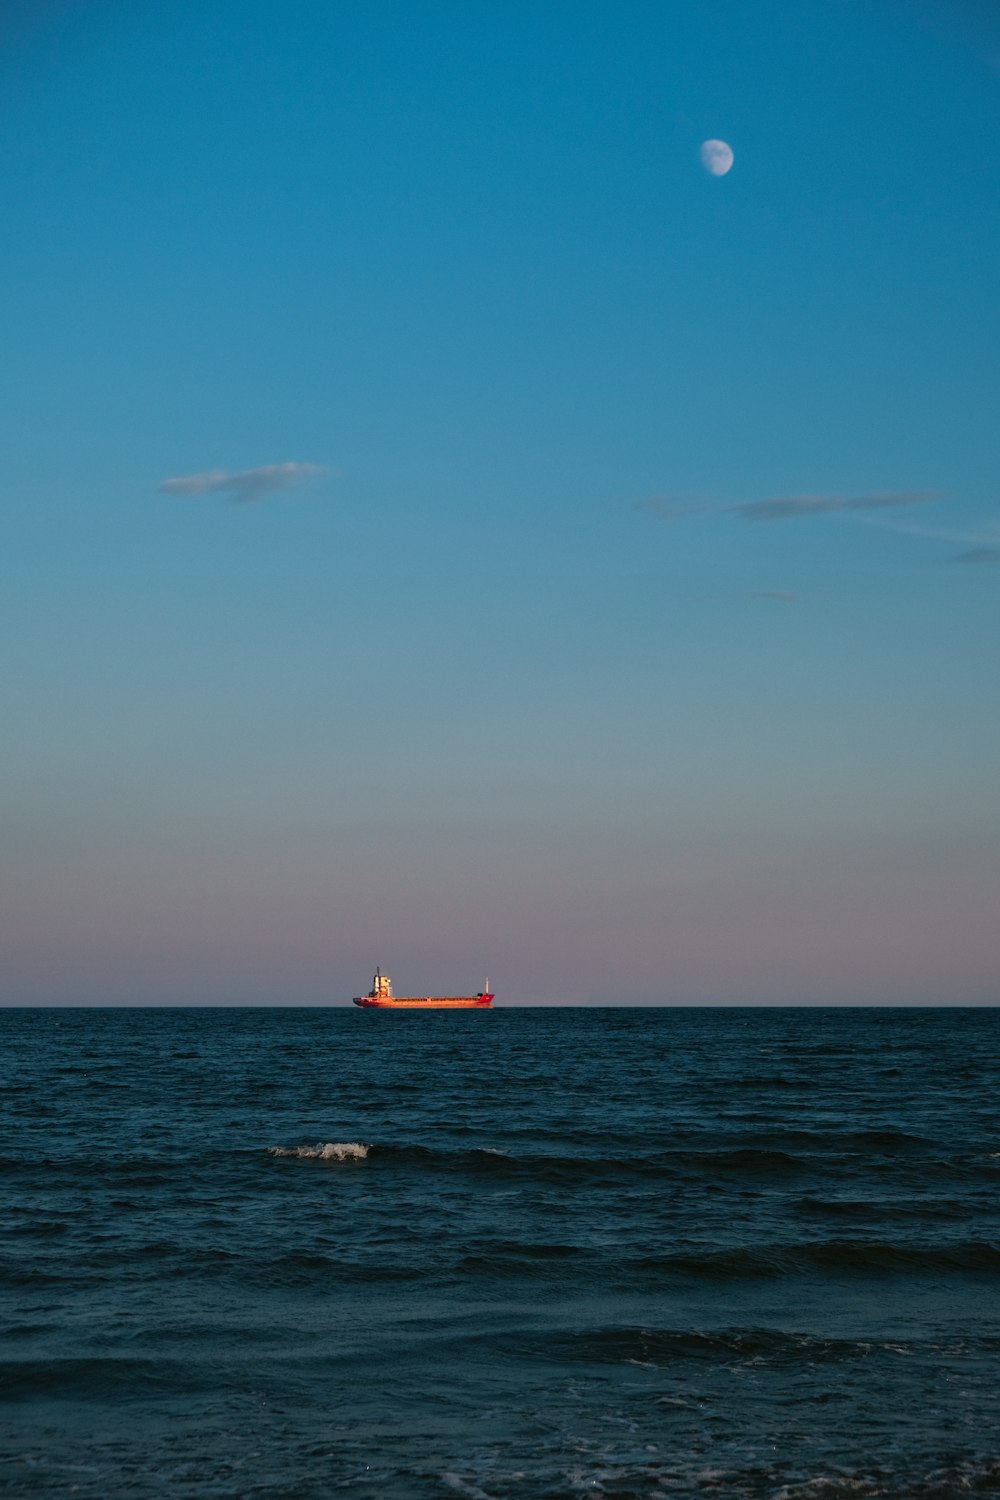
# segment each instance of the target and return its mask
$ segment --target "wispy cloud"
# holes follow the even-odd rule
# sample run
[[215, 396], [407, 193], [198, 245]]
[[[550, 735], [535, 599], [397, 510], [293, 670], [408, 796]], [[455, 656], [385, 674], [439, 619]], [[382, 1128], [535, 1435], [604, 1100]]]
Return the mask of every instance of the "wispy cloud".
[[829, 494], [799, 494], [746, 502], [727, 508], [750, 522], [769, 522], [842, 512], [871, 512], [929, 502], [942, 497], [942, 491], [899, 491], [858, 496], [848, 496]]
[[959, 527], [944, 528], [906, 521], [889, 520], [882, 518], [861, 517], [869, 524], [906, 535], [953, 543], [975, 552], [982, 550], [989, 552], [1000, 549], [1000, 523], [994, 522], [971, 529]]
[[[753, 523], [769, 523], [813, 517], [846, 514], [854, 521], [882, 530], [956, 544], [965, 548], [950, 561], [966, 566], [1000, 566], [1000, 522], [992, 521], [974, 530], [929, 525], [916, 519], [898, 518], [885, 514], [949, 498], [947, 492], [938, 490], [902, 490], [854, 495], [827, 493], [799, 493], [733, 503], [694, 493], [678, 492], [649, 497], [633, 503], [632, 510], [649, 512], [659, 520], [670, 523], [694, 516], [734, 516]], [[750, 592], [749, 598], [786, 603], [797, 602], [798, 595], [787, 591], [766, 589]]]
[[785, 590], [770, 589], [768, 590], [757, 590], [750, 593], [749, 598], [756, 600], [764, 600], [789, 604], [797, 602], [799, 597], [796, 593]]
[[287, 462], [238, 472], [213, 470], [165, 480], [159, 487], [161, 492], [186, 496], [213, 493], [227, 494], [241, 502], [255, 501], [269, 493], [286, 489], [306, 479], [327, 472], [322, 466], [308, 463]]
[[867, 494], [858, 496], [823, 493], [794, 494], [736, 503], [715, 502], [705, 495], [683, 493], [654, 496], [634, 503], [632, 509], [649, 511], [665, 522], [696, 515], [734, 514], [750, 522], [769, 522], [840, 513], [866, 513], [906, 507], [943, 498], [943, 491], [915, 490]]
[[649, 511], [660, 520], [669, 521], [692, 515], [709, 513], [720, 508], [710, 504], [705, 496], [695, 493], [676, 493], [649, 497], [633, 503], [632, 509], [638, 511]]

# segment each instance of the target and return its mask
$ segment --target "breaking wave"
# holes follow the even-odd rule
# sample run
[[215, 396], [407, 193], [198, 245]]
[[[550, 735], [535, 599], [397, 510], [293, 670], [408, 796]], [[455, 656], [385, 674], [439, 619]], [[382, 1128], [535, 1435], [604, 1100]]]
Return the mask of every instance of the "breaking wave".
[[364, 1160], [368, 1157], [370, 1146], [359, 1142], [330, 1142], [307, 1146], [288, 1147], [274, 1146], [268, 1147], [268, 1154], [272, 1156], [327, 1160], [340, 1162]]

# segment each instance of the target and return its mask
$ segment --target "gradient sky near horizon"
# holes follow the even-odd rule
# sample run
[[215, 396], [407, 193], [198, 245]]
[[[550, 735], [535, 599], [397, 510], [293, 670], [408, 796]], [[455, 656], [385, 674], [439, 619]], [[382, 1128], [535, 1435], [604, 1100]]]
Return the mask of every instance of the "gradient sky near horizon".
[[[403, 991], [495, 987], [499, 1002], [1000, 1002], [1000, 279], [1000, 15], [994, 5], [882, 0], [773, 0], [614, 5], [605, 0], [337, 4], [337, 0], [12, 3], [0, 3], [0, 148], [3, 468], [0, 999], [6, 1003], [317, 1003], [350, 999], [380, 962]], [[712, 177], [698, 158], [707, 137], [731, 143], [732, 172]]]

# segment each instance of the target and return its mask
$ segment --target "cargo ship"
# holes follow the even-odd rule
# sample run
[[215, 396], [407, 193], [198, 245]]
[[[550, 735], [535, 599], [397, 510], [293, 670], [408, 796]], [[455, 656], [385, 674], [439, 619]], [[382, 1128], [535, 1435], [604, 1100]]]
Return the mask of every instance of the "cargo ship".
[[377, 968], [371, 989], [366, 996], [354, 997], [353, 1002], [356, 1006], [364, 1008], [412, 1008], [416, 1009], [439, 1008], [478, 1008], [491, 1007], [494, 996], [488, 987], [488, 978], [485, 990], [474, 995], [456, 996], [394, 996], [390, 979]]

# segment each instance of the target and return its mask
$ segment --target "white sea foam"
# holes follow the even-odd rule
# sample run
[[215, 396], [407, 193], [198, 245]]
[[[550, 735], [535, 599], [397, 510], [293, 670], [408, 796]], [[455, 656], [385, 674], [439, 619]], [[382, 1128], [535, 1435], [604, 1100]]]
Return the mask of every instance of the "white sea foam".
[[446, 1471], [440, 1476], [445, 1485], [450, 1489], [472, 1500], [492, 1500], [491, 1496], [473, 1482], [466, 1481], [457, 1473]]
[[292, 1147], [272, 1146], [268, 1148], [268, 1153], [277, 1157], [290, 1157], [339, 1161], [360, 1160], [367, 1158], [370, 1149], [369, 1145], [357, 1142], [335, 1143], [318, 1143], [314, 1146], [302, 1146]]

